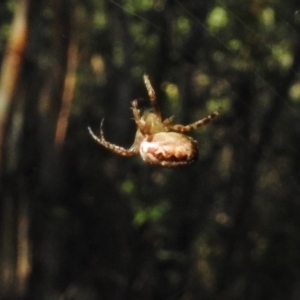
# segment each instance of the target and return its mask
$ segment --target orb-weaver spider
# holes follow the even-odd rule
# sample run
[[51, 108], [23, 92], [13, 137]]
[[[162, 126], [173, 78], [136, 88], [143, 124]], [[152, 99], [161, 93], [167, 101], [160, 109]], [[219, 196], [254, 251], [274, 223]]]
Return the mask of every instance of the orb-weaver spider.
[[134, 118], [137, 128], [135, 139], [133, 145], [127, 149], [109, 142], [104, 138], [103, 129], [103, 120], [101, 121], [100, 132], [100, 137], [97, 137], [88, 126], [88, 129], [93, 139], [106, 148], [122, 156], [131, 156], [139, 154], [145, 162], [165, 167], [175, 167], [190, 164], [196, 161], [198, 156], [198, 149], [197, 142], [190, 137], [182, 134], [207, 124], [214, 118], [220, 114], [217, 110], [208, 116], [200, 120], [188, 125], [173, 124], [173, 117], [163, 120], [156, 99], [155, 92], [151, 84], [148, 76], [144, 74], [143, 78], [150, 100], [152, 109], [145, 111], [141, 116], [137, 100], [132, 101], [132, 109]]

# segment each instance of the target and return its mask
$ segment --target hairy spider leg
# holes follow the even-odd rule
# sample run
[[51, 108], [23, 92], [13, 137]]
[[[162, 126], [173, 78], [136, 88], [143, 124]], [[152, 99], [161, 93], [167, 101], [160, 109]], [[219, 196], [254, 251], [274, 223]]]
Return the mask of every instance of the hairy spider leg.
[[191, 130], [196, 129], [202, 126], [207, 124], [213, 120], [213, 119], [219, 115], [219, 111], [215, 111], [208, 116], [200, 120], [188, 125], [182, 125], [178, 124], [174, 125], [170, 125], [168, 126], [170, 130], [174, 130], [174, 131], [182, 133], [187, 132]]
[[133, 100], [135, 101], [132, 101], [132, 109], [134, 120], [138, 128], [142, 126], [140, 126], [140, 121], [141, 117], [140, 114], [140, 110], [138, 108], [138, 104], [137, 100]]
[[93, 132], [89, 126], [88, 129], [88, 130], [93, 139], [100, 144], [106, 148], [120, 155], [125, 156], [132, 156], [138, 154], [139, 150], [138, 148], [134, 147], [133, 146], [128, 149], [122, 147], [111, 143], [105, 140], [103, 132], [103, 125], [104, 119], [102, 119], [100, 126], [100, 138], [96, 136]]
[[173, 122], [174, 122], [175, 116], [172, 116], [168, 118], [163, 121], [163, 124], [167, 126], [168, 129], [170, 125], [171, 127]]
[[145, 85], [149, 96], [150, 102], [155, 114], [161, 119], [161, 113], [156, 99], [156, 95], [154, 90], [152, 86], [149, 78], [148, 75], [144, 74], [143, 76], [144, 82]]
[[134, 119], [135, 122], [139, 130], [143, 133], [144, 133], [144, 126], [143, 122], [141, 122], [140, 110], [138, 108], [138, 102], [139, 101], [135, 100], [133, 101], [132, 102], [132, 108]]

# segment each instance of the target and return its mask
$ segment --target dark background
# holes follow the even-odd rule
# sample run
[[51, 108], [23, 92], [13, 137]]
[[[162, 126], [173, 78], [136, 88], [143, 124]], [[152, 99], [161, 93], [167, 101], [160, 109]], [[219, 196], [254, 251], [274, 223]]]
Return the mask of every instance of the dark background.
[[[1, 60], [0, 91], [0, 298], [7, 300], [123, 300], [159, 300], [300, 299], [300, 75], [300, 1], [252, 0], [243, 1], [223, 0], [159, 0], [121, 1], [6, 0], [0, 2], [0, 56]], [[147, 107], [149, 102], [142, 78], [143, 73], [149, 74], [165, 118], [175, 114], [177, 123], [187, 124], [202, 118], [220, 107], [220, 116], [210, 124], [190, 134], [199, 142], [199, 160], [194, 165], [174, 170], [146, 165], [139, 157], [120, 157], [97, 144], [88, 133], [87, 126], [91, 126], [96, 134], [103, 116], [105, 137], [112, 142], [128, 148], [133, 142], [135, 131], [130, 105], [132, 99], [139, 99], [142, 106]]]

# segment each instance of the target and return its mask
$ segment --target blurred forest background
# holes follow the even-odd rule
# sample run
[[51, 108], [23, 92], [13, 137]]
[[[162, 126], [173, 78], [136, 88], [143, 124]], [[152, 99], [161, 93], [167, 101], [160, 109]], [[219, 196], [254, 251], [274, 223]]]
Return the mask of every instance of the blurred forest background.
[[[19, 300], [159, 300], [300, 299], [300, 4], [298, 0], [184, 0], [68, 0], [8, 0], [0, 2], [0, 148], [0, 299]], [[221, 114], [212, 123], [190, 134], [199, 142], [199, 161], [193, 165], [173, 170], [146, 165], [139, 157], [120, 157], [98, 145], [87, 132], [87, 125], [98, 133], [100, 121], [105, 116], [104, 128], [105, 138], [114, 143], [129, 148], [134, 138], [135, 128], [129, 103], [137, 98], [145, 108], [149, 102], [142, 78], [143, 73], [149, 74], [165, 117], [175, 114], [177, 123], [186, 124], [204, 117], [221, 106]]]

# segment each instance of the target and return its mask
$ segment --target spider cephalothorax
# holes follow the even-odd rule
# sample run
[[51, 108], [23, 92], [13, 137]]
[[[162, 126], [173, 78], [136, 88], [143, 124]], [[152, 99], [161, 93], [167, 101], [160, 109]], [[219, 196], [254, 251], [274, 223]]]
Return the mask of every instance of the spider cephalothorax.
[[144, 75], [144, 81], [150, 100], [152, 108], [141, 115], [138, 106], [137, 100], [132, 101], [132, 109], [134, 118], [137, 128], [135, 139], [133, 145], [128, 149], [119, 146], [111, 143], [105, 140], [102, 127], [104, 122], [102, 119], [100, 130], [100, 137], [97, 137], [89, 127], [88, 129], [93, 139], [106, 148], [122, 156], [133, 156], [139, 153], [144, 161], [151, 164], [159, 165], [165, 167], [174, 167], [193, 163], [197, 160], [198, 154], [198, 149], [197, 142], [190, 137], [182, 133], [184, 133], [202, 126], [208, 123], [220, 113], [217, 110], [207, 117], [188, 125], [173, 124], [173, 117], [163, 120], [159, 109], [156, 100], [155, 92], [147, 75]]

